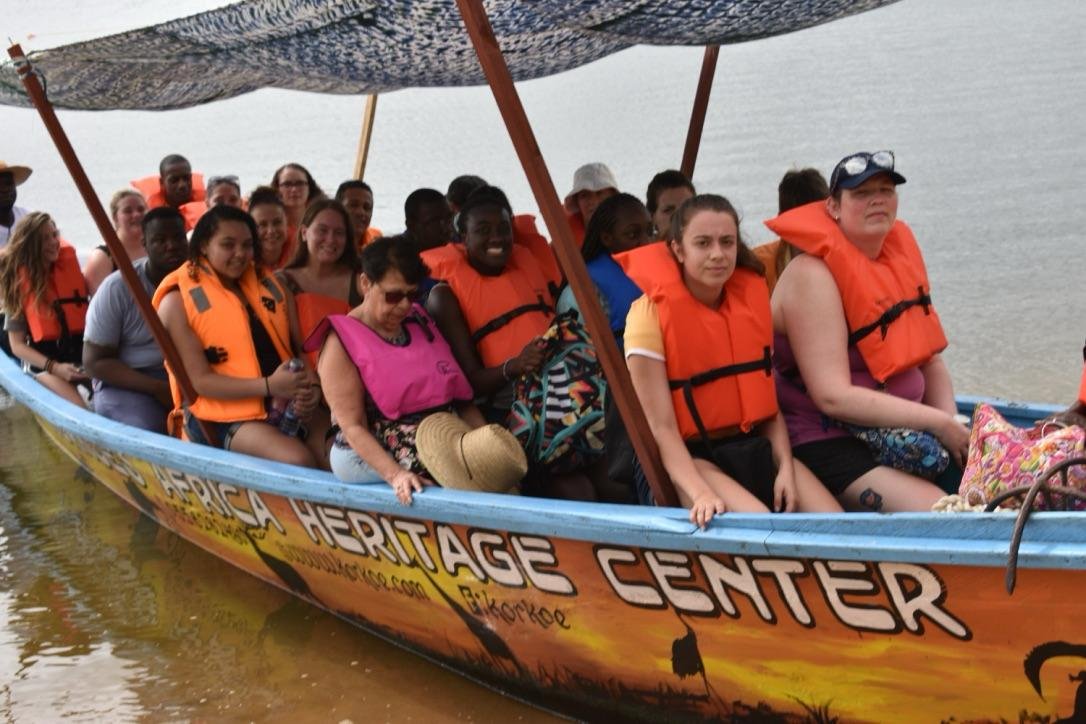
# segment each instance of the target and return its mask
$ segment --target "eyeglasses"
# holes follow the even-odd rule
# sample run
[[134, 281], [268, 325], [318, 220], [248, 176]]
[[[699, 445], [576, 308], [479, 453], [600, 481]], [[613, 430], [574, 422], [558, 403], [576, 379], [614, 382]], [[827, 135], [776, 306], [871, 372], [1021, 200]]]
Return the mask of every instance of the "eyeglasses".
[[416, 287], [406, 290], [397, 290], [389, 291], [384, 289], [378, 285], [375, 285], [384, 295], [385, 302], [390, 305], [397, 305], [407, 299], [413, 302], [418, 299], [420, 290]]
[[281, 187], [294, 188], [298, 188], [305, 187], [309, 185], [307, 181], [303, 180], [290, 180], [286, 181], [282, 181], [277, 184]]

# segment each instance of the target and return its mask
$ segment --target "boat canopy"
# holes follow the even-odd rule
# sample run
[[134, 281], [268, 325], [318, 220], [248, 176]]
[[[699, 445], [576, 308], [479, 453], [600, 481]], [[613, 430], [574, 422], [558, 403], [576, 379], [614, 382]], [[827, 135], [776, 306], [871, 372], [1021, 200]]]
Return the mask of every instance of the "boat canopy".
[[[46, 77], [48, 98], [56, 108], [88, 110], [164, 110], [188, 107], [233, 97], [266, 87], [339, 94], [382, 93], [409, 87], [471, 86], [487, 82], [454, 0], [246, 0], [221, 8], [164, 23], [30, 54], [30, 61]], [[707, 46], [742, 42], [791, 32], [889, 4], [897, 0], [518, 0], [487, 0], [485, 6], [514, 80], [528, 80], [569, 70], [637, 44]], [[0, 64], [0, 105], [31, 106], [12, 62]]]

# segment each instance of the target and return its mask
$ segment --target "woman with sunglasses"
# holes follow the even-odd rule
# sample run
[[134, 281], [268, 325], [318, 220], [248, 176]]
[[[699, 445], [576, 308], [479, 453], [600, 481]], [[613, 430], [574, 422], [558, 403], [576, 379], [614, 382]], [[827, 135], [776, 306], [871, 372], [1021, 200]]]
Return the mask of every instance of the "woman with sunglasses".
[[425, 310], [416, 301], [421, 281], [430, 273], [413, 245], [393, 238], [380, 238], [367, 245], [362, 252], [360, 284], [363, 300], [347, 314], [331, 315], [321, 322], [305, 344], [306, 351], [319, 352], [318, 370], [335, 425], [335, 441], [329, 456], [332, 472], [344, 482], [361, 483], [387, 481], [403, 504], [410, 505], [413, 495], [432, 483], [416, 452], [415, 437], [419, 423], [432, 412], [441, 411], [457, 412], [472, 428], [485, 424], [482, 415], [471, 403], [473, 391], [444, 338]]
[[[290, 363], [295, 348], [290, 333], [291, 326], [284, 290], [262, 266], [255, 222], [246, 212], [226, 204], [210, 208], [195, 226], [189, 245], [188, 262], [164, 277], [152, 300], [175, 346], [198, 397], [183, 412], [185, 432], [192, 441], [295, 465], [315, 467], [323, 446], [322, 430], [315, 430], [306, 441], [284, 433], [268, 419], [277, 399], [290, 401], [298, 418], [308, 423], [320, 397], [311, 372], [295, 370]], [[171, 386], [175, 391], [175, 403], [179, 403], [176, 382], [171, 372]]]
[[[307, 339], [325, 317], [332, 314], [344, 314], [361, 303], [362, 299], [358, 289], [359, 257], [355, 246], [351, 219], [345, 207], [338, 201], [322, 198], [310, 204], [301, 220], [300, 233], [301, 242], [289, 264], [276, 275], [288, 292], [288, 303], [295, 312], [299, 327], [300, 339]], [[310, 356], [310, 362], [315, 366], [317, 357], [315, 353]]]
[[[892, 152], [855, 153], [837, 163], [830, 180], [830, 198], [793, 209], [766, 223], [780, 238], [805, 252], [792, 260], [779, 279], [772, 298], [778, 392], [796, 458], [806, 464], [847, 509], [871, 511], [926, 511], [944, 494], [941, 489], [899, 462], [923, 454], [925, 460], [952, 459], [961, 467], [967, 455], [969, 432], [955, 417], [956, 407], [949, 373], [940, 353], [948, 345], [932, 301], [923, 256], [907, 225], [897, 219], [897, 186], [906, 181], [895, 169]], [[878, 449], [881, 436], [899, 433], [909, 444], [897, 450]]]
[[271, 185], [277, 192], [284, 205], [287, 216], [287, 259], [292, 258], [295, 248], [299, 243], [298, 230], [306, 208], [312, 201], [325, 195], [309, 171], [298, 163], [288, 163], [277, 169], [272, 178]]

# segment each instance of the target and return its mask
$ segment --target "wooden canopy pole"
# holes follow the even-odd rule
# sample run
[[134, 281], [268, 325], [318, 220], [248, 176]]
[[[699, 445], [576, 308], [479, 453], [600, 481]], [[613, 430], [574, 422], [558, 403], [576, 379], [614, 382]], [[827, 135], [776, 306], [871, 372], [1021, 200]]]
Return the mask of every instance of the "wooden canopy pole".
[[481, 0], [457, 0], [460, 12], [551, 237], [558, 260], [574, 293], [609, 384], [609, 391], [616, 403], [656, 501], [661, 505], [677, 506], [677, 496], [663, 468], [657, 447], [637, 398], [624, 361], [614, 342], [610, 326], [600, 305], [553, 183]]
[[359, 141], [357, 148], [353, 174], [353, 178], [362, 180], [366, 168], [376, 110], [378, 95], [374, 93], [367, 96], [363, 117]]
[[[13, 44], [8, 50], [29, 97], [39, 114], [87, 207], [142, 315], [179, 384], [185, 404], [191, 404], [196, 398], [195, 390], [171, 338], [154, 309], [130, 260], [91, 184], [37, 77], [19, 44]], [[217, 441], [201, 421], [200, 426], [207, 440], [213, 444]]]
[[691, 116], [681, 166], [681, 172], [689, 179], [693, 178], [694, 169], [700, 145], [710, 93], [712, 86], [719, 53], [719, 45], [710, 45], [705, 48], [702, 66]]

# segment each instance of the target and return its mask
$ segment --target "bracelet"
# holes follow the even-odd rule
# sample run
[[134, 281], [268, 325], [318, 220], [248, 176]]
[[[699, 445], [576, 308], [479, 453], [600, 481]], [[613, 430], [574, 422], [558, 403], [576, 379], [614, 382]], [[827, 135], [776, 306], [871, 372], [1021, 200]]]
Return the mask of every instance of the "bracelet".
[[269, 379], [266, 375], [263, 379], [265, 384], [266, 393], [266, 397], [271, 397], [271, 395]]
[[503, 364], [501, 368], [502, 376], [505, 381], [510, 381], [510, 377], [508, 375], [507, 370], [507, 366], [512, 359], [513, 358], [508, 358]]
[[51, 374], [56, 363], [54, 359], [47, 357], [45, 362], [44, 367], [45, 372]]

